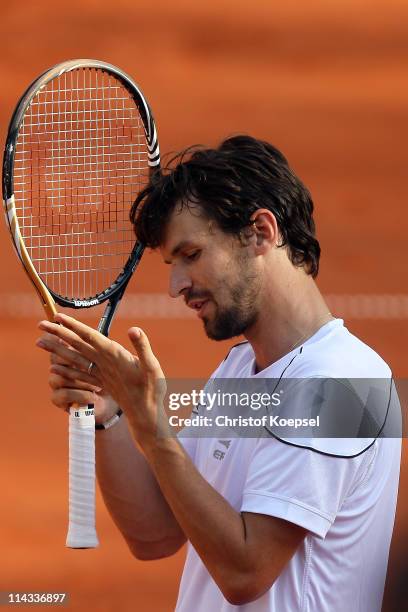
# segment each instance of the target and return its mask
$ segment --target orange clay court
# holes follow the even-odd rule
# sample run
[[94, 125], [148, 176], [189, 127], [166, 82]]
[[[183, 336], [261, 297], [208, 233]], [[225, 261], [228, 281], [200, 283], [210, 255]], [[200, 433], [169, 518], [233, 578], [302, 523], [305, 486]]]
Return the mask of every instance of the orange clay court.
[[[37, 74], [56, 63], [76, 57], [89, 57], [112, 62], [130, 74], [141, 86], [152, 107], [158, 127], [162, 152], [173, 151], [194, 143], [214, 144], [229, 134], [244, 132], [267, 139], [280, 148], [311, 191], [316, 205], [317, 229], [323, 252], [319, 285], [336, 315], [345, 317], [348, 327], [382, 355], [399, 378], [407, 378], [408, 298], [406, 263], [407, 220], [406, 185], [408, 87], [405, 68], [408, 55], [408, 8], [400, 1], [371, 1], [369, 10], [362, 0], [313, 1], [301, 6], [293, 0], [274, 7], [270, 2], [257, 2], [250, 10], [243, 0], [235, 1], [233, 13], [226, 0], [204, 4], [180, 0], [174, 3], [120, 0], [114, 3], [76, 0], [58, 3], [58, 9], [48, 0], [26, 5], [21, 0], [1, 9], [3, 49], [0, 65], [3, 88], [0, 119], [3, 136], [18, 97]], [[42, 312], [30, 284], [18, 263], [4, 223], [0, 226], [2, 262], [0, 277], [1, 388], [2, 392], [1, 446], [2, 484], [1, 517], [1, 591], [69, 592], [68, 609], [128, 612], [169, 612], [174, 608], [184, 552], [170, 559], [145, 563], [133, 559], [97, 496], [97, 524], [101, 547], [92, 551], [69, 550], [64, 547], [67, 517], [67, 421], [50, 403], [47, 385], [48, 360], [34, 345]], [[145, 254], [112, 327], [111, 337], [126, 343], [126, 330], [134, 323], [145, 329], [168, 377], [207, 377], [226, 353], [231, 342], [215, 343], [205, 338], [200, 321], [165, 297], [167, 272], [157, 254]], [[391, 556], [385, 611], [392, 612], [391, 596], [406, 553], [408, 529], [407, 461], [404, 455], [398, 510]]]

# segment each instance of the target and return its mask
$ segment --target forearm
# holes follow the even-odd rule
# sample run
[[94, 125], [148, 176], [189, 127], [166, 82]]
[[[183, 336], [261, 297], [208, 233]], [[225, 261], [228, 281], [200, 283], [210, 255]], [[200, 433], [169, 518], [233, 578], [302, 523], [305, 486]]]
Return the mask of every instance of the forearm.
[[143, 450], [150, 464], [164, 495], [184, 533], [199, 555], [217, 584], [227, 598], [239, 589], [238, 585], [244, 587], [256, 567], [257, 560], [252, 554], [250, 543], [246, 538], [245, 525], [242, 517], [199, 473], [182, 447], [176, 439], [168, 438], [159, 440], [154, 444], [143, 445]]
[[146, 459], [136, 446], [128, 428], [126, 419], [123, 415], [119, 422], [109, 429], [98, 431], [96, 435], [96, 464], [98, 480], [106, 506], [119, 530], [120, 530], [134, 555], [146, 559], [167, 556], [176, 552], [185, 541], [185, 537], [161, 491], [156, 479]]

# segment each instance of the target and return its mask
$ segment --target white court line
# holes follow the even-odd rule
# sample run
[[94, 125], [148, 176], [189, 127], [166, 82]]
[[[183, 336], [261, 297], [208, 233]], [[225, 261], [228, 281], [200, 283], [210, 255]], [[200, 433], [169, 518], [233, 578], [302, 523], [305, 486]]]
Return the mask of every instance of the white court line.
[[[325, 296], [331, 311], [337, 316], [345, 319], [370, 320], [395, 320], [408, 319], [408, 295], [400, 294], [330, 294]], [[163, 293], [127, 293], [115, 316], [122, 319], [190, 319], [196, 317], [195, 311], [187, 308], [182, 299], [173, 299]], [[4, 294], [0, 295], [0, 318], [38, 318], [43, 316], [43, 312], [35, 293]], [[94, 318], [100, 316], [94, 309], [82, 309], [80, 318]]]

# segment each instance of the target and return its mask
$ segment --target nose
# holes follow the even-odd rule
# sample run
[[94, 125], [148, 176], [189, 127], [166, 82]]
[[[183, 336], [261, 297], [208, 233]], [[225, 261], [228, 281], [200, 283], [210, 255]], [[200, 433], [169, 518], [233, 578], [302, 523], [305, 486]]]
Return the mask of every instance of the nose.
[[169, 295], [174, 298], [178, 297], [186, 290], [190, 289], [192, 285], [191, 280], [186, 272], [175, 265], [174, 265], [171, 270], [169, 282]]

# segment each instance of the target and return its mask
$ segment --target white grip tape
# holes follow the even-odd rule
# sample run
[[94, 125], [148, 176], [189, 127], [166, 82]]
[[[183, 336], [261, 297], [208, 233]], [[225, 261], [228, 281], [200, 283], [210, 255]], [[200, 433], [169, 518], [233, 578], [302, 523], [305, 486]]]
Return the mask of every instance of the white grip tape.
[[91, 407], [70, 408], [69, 425], [69, 522], [66, 546], [72, 548], [95, 548], [99, 545], [95, 527], [95, 421], [94, 412]]

